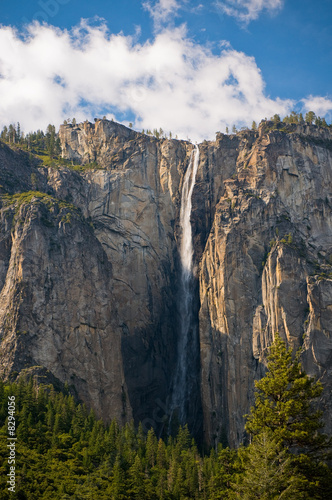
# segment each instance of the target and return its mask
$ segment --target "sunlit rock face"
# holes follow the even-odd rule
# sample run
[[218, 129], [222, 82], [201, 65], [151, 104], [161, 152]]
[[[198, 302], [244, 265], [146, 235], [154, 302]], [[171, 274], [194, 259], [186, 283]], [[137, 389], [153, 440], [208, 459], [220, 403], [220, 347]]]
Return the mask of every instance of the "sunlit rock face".
[[226, 438], [233, 446], [244, 439], [244, 417], [253, 401], [254, 380], [262, 376], [268, 348], [276, 331], [296, 350], [302, 345], [304, 333], [303, 358], [304, 366], [309, 374], [320, 377], [326, 384], [324, 408], [327, 425], [330, 431], [330, 399], [332, 348], [330, 308], [332, 311], [331, 280], [332, 228], [331, 210], [332, 204], [332, 180], [331, 131], [299, 126], [292, 134], [266, 130], [262, 126], [253, 143], [244, 137], [239, 145], [235, 176], [223, 183], [225, 190], [218, 202], [209, 236], [199, 266], [200, 293], [201, 371], [205, 437], [211, 442]]
[[216, 140], [199, 144], [199, 162], [192, 197], [191, 217], [193, 249], [193, 315], [197, 322], [196, 352], [179, 353], [181, 286], [180, 281], [181, 195], [193, 145], [184, 141], [152, 138], [105, 119], [60, 127], [62, 154], [69, 167], [45, 168], [22, 153], [15, 153], [5, 146], [0, 147], [1, 192], [43, 191], [47, 196], [7, 197], [1, 208], [0, 287], [1, 374], [5, 378], [25, 370], [71, 385], [79, 397], [107, 421], [114, 416], [123, 422], [133, 418], [161, 432], [167, 430], [174, 377], [181, 359], [192, 359], [198, 383], [187, 418], [194, 433], [202, 436], [209, 445], [221, 441], [235, 446], [245, 439], [243, 415], [248, 412], [253, 401], [254, 381], [264, 374], [267, 352], [276, 331], [295, 349], [303, 348], [302, 358], [305, 370], [321, 379], [326, 386], [321, 404], [329, 431], [332, 409], [331, 393], [332, 265], [332, 143], [331, 130], [312, 126], [292, 126], [288, 131], [272, 130], [272, 123], [264, 122], [257, 132], [244, 131], [232, 136], [217, 134]]

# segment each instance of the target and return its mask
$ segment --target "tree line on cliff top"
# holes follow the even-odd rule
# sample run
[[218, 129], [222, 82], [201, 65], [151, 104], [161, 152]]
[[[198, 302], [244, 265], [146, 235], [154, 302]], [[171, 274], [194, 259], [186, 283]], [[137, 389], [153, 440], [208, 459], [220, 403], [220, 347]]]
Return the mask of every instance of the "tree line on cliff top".
[[[301, 367], [300, 352], [293, 354], [277, 334], [270, 351], [266, 376], [256, 383], [255, 404], [245, 422], [249, 445], [234, 449], [218, 445], [217, 449], [199, 450], [186, 427], [180, 427], [175, 436], [157, 436], [152, 428], [146, 433], [141, 424], [136, 428], [132, 421], [121, 428], [115, 420], [106, 425], [82, 404], [77, 403], [66, 387], [63, 392], [56, 392], [52, 386], [36, 386], [33, 380], [0, 383], [0, 499], [85, 499], [140, 500], [233, 499], [240, 498], [245, 500], [308, 499], [325, 500], [332, 497], [332, 474], [328, 464], [331, 441], [322, 431], [321, 413], [313, 404], [322, 393], [322, 385], [305, 374]], [[14, 395], [16, 403], [16, 493], [9, 493], [7, 488], [8, 460], [7, 436], [8, 428], [8, 397]]]
[[[58, 156], [61, 152], [60, 141], [54, 125], [49, 124], [45, 132], [39, 129], [39, 130], [25, 134], [21, 129], [19, 121], [17, 124], [12, 123], [7, 126], [4, 126], [0, 134], [0, 139], [9, 144], [15, 144], [21, 146], [29, 151], [37, 153], [41, 151], [46, 151], [51, 158]], [[305, 124], [314, 125], [327, 128], [332, 126], [327, 123], [325, 117], [321, 118], [312, 111], [308, 111], [303, 119], [303, 114], [293, 111], [281, 120], [280, 115], [276, 114], [268, 120], [266, 117], [261, 123], [271, 121], [276, 126], [282, 123], [286, 125], [297, 124]], [[156, 137], [158, 139], [173, 139], [172, 132], [167, 133], [161, 128], [155, 128], [153, 129], [143, 129], [142, 133], [147, 135]], [[64, 124], [77, 125], [76, 118], [64, 120]], [[235, 134], [239, 131], [234, 124], [231, 129], [231, 133]], [[251, 130], [257, 130], [258, 126], [254, 120], [252, 123]], [[230, 129], [226, 125], [226, 134], [230, 134]], [[129, 128], [133, 128], [133, 122], [128, 123]], [[249, 130], [249, 127], [242, 127], [241, 130]], [[177, 135], [173, 138], [178, 139]]]

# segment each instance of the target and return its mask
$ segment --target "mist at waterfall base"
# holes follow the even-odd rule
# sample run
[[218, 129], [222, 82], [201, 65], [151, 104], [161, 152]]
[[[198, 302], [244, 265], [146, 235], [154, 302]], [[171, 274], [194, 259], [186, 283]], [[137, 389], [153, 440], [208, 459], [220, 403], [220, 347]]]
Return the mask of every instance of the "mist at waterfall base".
[[184, 177], [181, 197], [180, 220], [180, 276], [178, 306], [179, 327], [178, 331], [177, 364], [172, 386], [170, 409], [171, 413], [169, 429], [171, 433], [178, 424], [183, 425], [187, 423], [192, 435], [198, 435], [200, 428], [200, 414], [201, 406], [200, 402], [199, 353], [198, 322], [198, 284], [193, 272], [193, 256], [194, 252], [191, 221], [192, 203], [192, 196], [195, 184], [200, 154], [197, 144], [191, 154], [189, 164]]

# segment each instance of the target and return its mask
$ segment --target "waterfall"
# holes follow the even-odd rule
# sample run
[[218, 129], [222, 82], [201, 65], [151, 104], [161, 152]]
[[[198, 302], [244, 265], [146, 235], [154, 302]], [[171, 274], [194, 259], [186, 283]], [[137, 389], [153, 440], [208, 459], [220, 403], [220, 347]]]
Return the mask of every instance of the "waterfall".
[[197, 358], [198, 340], [197, 335], [197, 326], [195, 323], [193, 314], [194, 306], [193, 253], [192, 230], [191, 223], [192, 197], [199, 161], [199, 149], [197, 145], [191, 154], [190, 161], [184, 179], [181, 198], [180, 221], [181, 234], [180, 247], [181, 274], [180, 281], [179, 313], [180, 319], [177, 366], [173, 382], [173, 387], [171, 405], [172, 414], [176, 411], [178, 419], [181, 424], [185, 423], [192, 392], [197, 389], [197, 377], [195, 361]]

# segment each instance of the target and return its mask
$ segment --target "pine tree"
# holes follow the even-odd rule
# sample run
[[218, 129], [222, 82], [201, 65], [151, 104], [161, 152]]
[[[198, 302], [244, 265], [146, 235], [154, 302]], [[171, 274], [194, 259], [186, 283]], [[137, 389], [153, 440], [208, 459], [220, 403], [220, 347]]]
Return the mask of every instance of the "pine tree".
[[128, 482], [129, 484], [128, 493], [130, 494], [130, 498], [137, 500], [146, 500], [145, 485], [144, 486], [145, 480], [142, 464], [141, 460], [137, 454], [133, 464], [129, 470], [129, 478]]
[[322, 121], [321, 117], [317, 116], [316, 115], [315, 121], [315, 125], [321, 127], [322, 125]]
[[306, 481], [302, 476], [292, 474], [292, 468], [291, 459], [285, 450], [274, 436], [272, 431], [268, 429], [264, 429], [261, 433], [255, 436], [253, 442], [245, 451], [242, 451], [242, 459], [245, 465], [245, 471], [240, 480], [240, 484], [232, 486], [242, 500], [275, 500], [280, 498], [291, 499], [304, 499], [303, 491], [305, 491]]
[[327, 128], [328, 126], [328, 125], [325, 118], [322, 118], [321, 126]]
[[173, 488], [173, 493], [176, 499], [184, 499], [189, 498], [188, 493], [186, 486], [184, 471], [183, 471], [182, 467], [178, 467]]
[[162, 439], [159, 439], [158, 443], [157, 454], [157, 464], [158, 468], [162, 469], [163, 468], [166, 466], [166, 448], [165, 444]]
[[8, 140], [8, 130], [7, 126], [4, 126], [4, 127], [1, 133], [1, 138], [2, 140], [7, 142]]
[[155, 435], [153, 428], [151, 428], [148, 432], [147, 436], [146, 447], [146, 459], [149, 466], [154, 467], [156, 462], [157, 448], [158, 445], [156, 436]]
[[110, 489], [111, 494], [110, 498], [113, 500], [125, 500], [127, 497], [126, 492], [125, 475], [121, 465], [121, 461], [119, 456], [117, 456], [113, 469], [112, 474], [112, 481]]
[[209, 500], [218, 500], [221, 498], [227, 498], [231, 488], [231, 484], [234, 479], [234, 475], [242, 469], [236, 462], [237, 452], [228, 448], [223, 448], [220, 444], [217, 456], [214, 450], [211, 451], [210, 456], [205, 462], [204, 467], [204, 476], [209, 479], [207, 482], [208, 496]]
[[312, 401], [321, 395], [323, 389], [321, 383], [313, 380], [302, 370], [300, 360], [300, 350], [293, 358], [291, 349], [287, 349], [285, 342], [276, 334], [275, 340], [270, 349], [266, 376], [256, 383], [257, 390], [255, 405], [247, 421], [246, 430], [253, 435], [257, 434], [266, 427], [272, 430], [277, 438], [289, 447], [297, 446], [307, 451], [319, 447], [326, 439], [324, 435], [317, 433], [323, 426], [321, 419], [321, 412], [312, 410]]
[[178, 433], [176, 439], [176, 450], [178, 450], [180, 454], [181, 452], [182, 451], [187, 450], [190, 446], [191, 442], [191, 438], [190, 434], [187, 423], [184, 427], [179, 427]]
[[18, 121], [17, 123], [16, 136], [19, 143], [21, 139], [21, 129], [20, 124]]
[[[323, 498], [327, 491], [331, 494], [327, 479], [331, 474], [325, 463], [326, 451], [330, 445], [330, 440], [320, 432], [323, 426], [321, 418], [322, 413], [312, 407], [314, 400], [320, 396], [323, 389], [321, 383], [311, 378], [302, 370], [300, 360], [300, 350], [293, 356], [292, 349], [287, 349], [285, 342], [276, 334], [274, 343], [272, 344], [268, 358], [268, 373], [259, 381], [255, 383], [257, 389], [255, 403], [247, 420], [246, 429], [254, 438], [254, 442], [259, 442], [259, 436], [265, 435], [269, 438], [276, 452], [284, 455], [295, 471], [295, 478], [292, 479], [293, 485], [297, 482], [297, 487], [303, 496], [284, 498]], [[290, 471], [288, 479], [288, 488], [293, 475]], [[274, 458], [270, 456], [269, 460], [273, 462]], [[265, 443], [268, 450], [270, 443]], [[257, 465], [258, 469], [263, 465]], [[307, 497], [307, 493], [311, 495]]]
[[290, 123], [297, 123], [299, 122], [299, 118], [298, 114], [294, 111], [293, 110], [290, 114]]
[[50, 124], [49, 124], [47, 128], [46, 135], [46, 146], [48, 153], [51, 158], [53, 158], [55, 154], [56, 145], [55, 130], [55, 126]]
[[16, 131], [15, 127], [11, 124], [9, 126], [8, 133], [8, 137], [9, 143], [16, 143]]
[[306, 113], [305, 118], [305, 122], [309, 124], [312, 124], [316, 117], [315, 113], [312, 111], [310, 111]]

